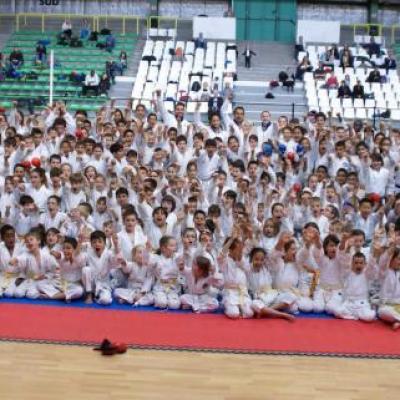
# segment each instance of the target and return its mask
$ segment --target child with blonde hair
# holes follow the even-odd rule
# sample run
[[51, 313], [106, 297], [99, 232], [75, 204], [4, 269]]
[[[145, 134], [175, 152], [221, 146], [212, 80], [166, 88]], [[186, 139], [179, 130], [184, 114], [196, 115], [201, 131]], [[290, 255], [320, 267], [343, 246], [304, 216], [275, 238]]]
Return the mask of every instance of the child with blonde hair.
[[217, 309], [219, 306], [218, 300], [212, 295], [211, 291], [212, 287], [218, 287], [222, 286], [222, 275], [218, 273], [212, 263], [212, 259], [210, 255], [206, 253], [199, 252], [194, 255], [193, 261], [191, 266], [186, 266], [182, 263], [180, 268], [184, 275], [187, 288], [186, 293], [181, 296], [182, 307], [192, 309], [195, 313], [207, 312], [211, 312]]
[[232, 236], [226, 239], [223, 249], [217, 259], [219, 266], [224, 278], [223, 301], [225, 315], [233, 319], [241, 317], [246, 318], [252, 318], [254, 314], [252, 307], [252, 302], [248, 290], [248, 284], [246, 275], [246, 271], [249, 269], [243, 256], [244, 243], [239, 238], [240, 233], [234, 229]]
[[132, 250], [132, 261], [121, 260], [121, 267], [123, 272], [128, 275], [126, 288], [116, 288], [113, 293], [120, 303], [127, 303], [136, 306], [145, 306], [152, 305], [154, 301], [154, 297], [151, 291], [155, 280], [154, 272], [155, 262], [155, 257], [151, 256], [143, 245], [137, 245]]

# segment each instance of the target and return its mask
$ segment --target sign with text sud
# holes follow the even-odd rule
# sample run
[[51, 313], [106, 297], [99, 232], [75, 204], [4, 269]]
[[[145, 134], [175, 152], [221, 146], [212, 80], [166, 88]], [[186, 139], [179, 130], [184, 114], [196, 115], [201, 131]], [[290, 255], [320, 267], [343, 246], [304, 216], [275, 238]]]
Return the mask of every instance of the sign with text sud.
[[55, 6], [59, 5], [61, 0], [39, 0], [39, 4], [45, 6]]

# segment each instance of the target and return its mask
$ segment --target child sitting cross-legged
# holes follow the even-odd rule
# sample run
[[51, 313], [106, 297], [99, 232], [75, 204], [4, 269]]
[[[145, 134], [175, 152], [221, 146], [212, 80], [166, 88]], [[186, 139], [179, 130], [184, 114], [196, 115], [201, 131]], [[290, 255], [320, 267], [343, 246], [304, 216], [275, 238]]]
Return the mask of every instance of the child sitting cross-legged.
[[212, 295], [211, 290], [214, 287], [222, 287], [222, 275], [217, 272], [214, 265], [213, 266], [211, 256], [205, 252], [197, 252], [193, 258], [192, 266], [185, 266], [184, 263], [180, 263], [179, 266], [185, 277], [186, 287], [186, 293], [181, 296], [182, 308], [192, 309], [195, 313], [207, 312], [211, 312], [217, 309], [219, 305], [218, 300]]

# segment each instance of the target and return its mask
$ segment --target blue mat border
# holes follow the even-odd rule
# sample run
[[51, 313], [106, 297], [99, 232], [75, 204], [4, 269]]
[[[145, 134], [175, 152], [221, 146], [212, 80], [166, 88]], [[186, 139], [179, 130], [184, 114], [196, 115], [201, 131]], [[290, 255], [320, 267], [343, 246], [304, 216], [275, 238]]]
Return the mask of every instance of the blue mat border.
[[[101, 309], [136, 312], [138, 311], [143, 312], [168, 312], [182, 314], [189, 314], [193, 311], [180, 309], [178, 310], [163, 310], [150, 306], [137, 306], [133, 307], [127, 304], [120, 304], [115, 301], [110, 305], [102, 305], [95, 303], [91, 304], [87, 304], [82, 300], [76, 300], [70, 303], [60, 300], [38, 299], [35, 300], [23, 298], [20, 299], [4, 297], [0, 299], [0, 307], [2, 303], [11, 304], [21, 304], [41, 306], [50, 306], [66, 308], [78, 308], [97, 309]], [[295, 315], [298, 318], [310, 318], [329, 319], [333, 319], [332, 316], [325, 313], [300, 313]], [[221, 307], [212, 313], [214, 314], [223, 314], [223, 308]]]

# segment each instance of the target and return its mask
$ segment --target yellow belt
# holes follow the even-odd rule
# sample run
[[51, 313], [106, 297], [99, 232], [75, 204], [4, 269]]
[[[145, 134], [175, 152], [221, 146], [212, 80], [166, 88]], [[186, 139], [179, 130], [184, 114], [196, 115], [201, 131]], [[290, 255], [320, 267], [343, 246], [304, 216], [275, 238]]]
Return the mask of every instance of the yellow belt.
[[177, 283], [177, 278], [170, 278], [172, 279], [161, 280], [161, 284], [162, 284], [164, 288], [167, 292], [171, 290], [173, 286], [175, 286]]
[[319, 282], [320, 275], [320, 271], [318, 270], [316, 270], [313, 274], [312, 281], [310, 287], [310, 297], [313, 297], [314, 293]]
[[271, 285], [263, 285], [265, 286], [261, 286], [255, 293], [256, 296], [261, 296], [259, 295], [267, 294], [271, 292], [275, 291], [275, 289], [272, 289]]
[[36, 280], [38, 279], [40, 275], [32, 273], [33, 272], [30, 272], [26, 275], [26, 279]]

